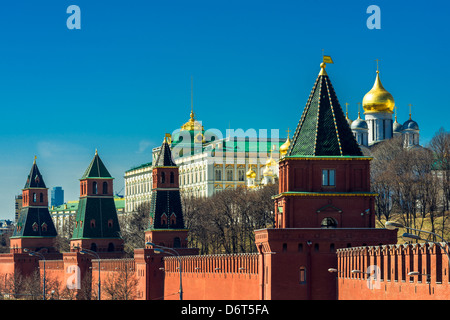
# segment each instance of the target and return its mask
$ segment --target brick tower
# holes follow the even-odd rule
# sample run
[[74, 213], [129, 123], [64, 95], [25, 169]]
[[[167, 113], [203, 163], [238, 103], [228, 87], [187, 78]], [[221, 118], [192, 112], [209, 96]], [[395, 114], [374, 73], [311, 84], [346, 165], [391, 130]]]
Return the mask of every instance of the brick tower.
[[96, 151], [95, 155], [89, 166], [80, 180], [80, 197], [73, 235], [71, 239], [71, 248], [77, 247], [91, 250], [103, 254], [123, 253], [123, 240], [120, 235], [120, 228], [114, 201], [113, 188], [113, 179]]
[[374, 202], [375, 194], [370, 191], [370, 158], [363, 156], [347, 122], [325, 68], [325, 63], [322, 63], [320, 72], [316, 80], [286, 155], [279, 162], [279, 194], [275, 196], [275, 229], [255, 230], [255, 241], [262, 255], [262, 267], [266, 277], [262, 292], [262, 299], [336, 299], [335, 275], [329, 273], [328, 268], [336, 268], [337, 262], [335, 249], [352, 246], [375, 245], [388, 242], [396, 243], [396, 234], [384, 229], [375, 229]]
[[149, 227], [145, 233], [146, 242], [150, 242], [167, 247], [176, 248], [187, 248], [187, 236], [188, 230], [185, 228], [179, 186], [179, 174], [178, 167], [173, 160], [171, 149], [166, 138], [164, 138], [160, 152], [154, 165], [152, 174], [153, 178]]
[[42, 176], [37, 166], [35, 158], [22, 193], [22, 197], [23, 201], [17, 224], [12, 237], [10, 239], [10, 251], [13, 253], [22, 253], [24, 248], [34, 251], [49, 252], [54, 252], [54, 239], [58, 235], [48, 209], [48, 189], [45, 184]]

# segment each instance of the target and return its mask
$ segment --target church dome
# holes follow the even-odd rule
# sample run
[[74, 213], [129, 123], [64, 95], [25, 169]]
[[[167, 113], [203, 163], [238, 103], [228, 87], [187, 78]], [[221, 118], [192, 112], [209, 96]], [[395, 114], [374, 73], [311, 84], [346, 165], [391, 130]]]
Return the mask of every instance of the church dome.
[[378, 70], [375, 82], [371, 90], [364, 96], [363, 101], [363, 108], [366, 113], [371, 113], [386, 112], [393, 113], [395, 102], [393, 97], [382, 85], [379, 76], [379, 72]]
[[290, 146], [290, 142], [291, 143], [289, 136], [286, 141], [282, 146], [281, 144], [279, 151], [281, 156], [285, 156]]
[[419, 130], [419, 126], [418, 125], [415, 121], [410, 118], [410, 119], [406, 121], [403, 125], [403, 129], [405, 130], [409, 129], [412, 130]]
[[266, 176], [273, 176], [273, 171], [270, 166], [266, 165], [266, 167], [263, 172], [263, 175]]
[[403, 131], [403, 127], [399, 122], [398, 124], [397, 119], [395, 119], [395, 122], [393, 124], [393, 132], [399, 133]]
[[352, 122], [351, 127], [352, 130], [364, 129], [368, 129], [368, 126], [366, 121], [360, 118], [360, 114], [358, 112], [358, 118]]
[[252, 178], [252, 179], [256, 178], [256, 172], [252, 169], [251, 165], [249, 170], [248, 170], [246, 174], [247, 178]]

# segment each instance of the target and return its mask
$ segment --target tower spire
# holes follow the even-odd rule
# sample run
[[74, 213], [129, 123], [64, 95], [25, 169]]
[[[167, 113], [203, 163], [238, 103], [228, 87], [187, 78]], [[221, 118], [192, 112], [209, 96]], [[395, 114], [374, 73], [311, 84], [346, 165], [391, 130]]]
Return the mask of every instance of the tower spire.
[[193, 104], [193, 76], [191, 76], [191, 119], [194, 119]]

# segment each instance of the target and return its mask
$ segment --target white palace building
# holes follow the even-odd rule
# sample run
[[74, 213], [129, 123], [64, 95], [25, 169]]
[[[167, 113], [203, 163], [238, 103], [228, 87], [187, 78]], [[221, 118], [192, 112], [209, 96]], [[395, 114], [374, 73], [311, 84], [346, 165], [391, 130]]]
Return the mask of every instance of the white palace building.
[[[267, 130], [248, 130], [244, 132], [243, 130], [229, 131], [227, 137], [223, 137], [220, 131], [215, 129], [205, 130], [200, 121], [196, 120], [192, 109], [189, 121], [171, 134], [166, 134], [165, 138], [170, 144], [175, 163], [179, 166], [179, 184], [182, 195], [196, 197], [211, 197], [215, 192], [228, 189], [234, 189], [240, 186], [256, 187], [261, 185], [275, 182], [278, 177], [278, 161], [281, 153], [289, 147], [290, 139], [282, 139], [278, 137], [278, 130], [271, 130], [271, 136], [267, 137]], [[160, 147], [152, 149], [152, 161], [130, 169], [125, 172], [125, 212], [133, 212], [142, 204], [150, 201], [152, 188], [152, 163], [155, 163]]]

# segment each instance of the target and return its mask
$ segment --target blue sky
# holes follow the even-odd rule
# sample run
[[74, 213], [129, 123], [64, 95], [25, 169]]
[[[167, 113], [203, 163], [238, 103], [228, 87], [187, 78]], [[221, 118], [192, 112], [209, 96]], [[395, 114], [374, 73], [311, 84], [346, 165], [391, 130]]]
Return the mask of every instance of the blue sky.
[[[295, 129], [319, 70], [323, 49], [335, 62], [327, 70], [342, 106], [348, 101], [351, 119], [357, 117], [357, 104], [371, 88], [375, 79], [376, 59], [380, 59], [380, 74], [383, 85], [395, 97], [400, 123], [408, 119], [408, 104], [413, 104], [413, 118], [420, 124], [421, 144], [426, 144], [441, 126], [449, 131], [448, 120], [449, 113], [448, 84], [450, 47], [448, 17], [450, 5], [443, 1], [303, 1], [167, 0], [163, 1], [145, 0], [112, 1], [96, 0], [47, 1], [15, 0], [2, 5], [0, 13], [0, 109], [0, 138], [2, 178], [0, 182], [0, 218], [14, 219], [14, 197], [24, 185], [35, 155], [47, 187], [62, 186], [65, 191], [65, 200], [77, 200], [79, 195], [79, 179], [91, 161], [96, 149], [115, 179], [115, 192], [122, 190], [124, 172], [131, 167], [151, 160], [151, 148], [160, 145], [166, 132], [173, 132], [189, 119], [190, 108], [191, 76], [194, 80], [194, 112], [205, 128], [228, 129], [280, 129], [280, 135], [285, 136], [287, 128]], [[81, 30], [69, 30], [66, 25], [68, 5], [78, 5], [81, 10]], [[381, 10], [381, 29], [368, 30], [366, 22], [370, 15], [366, 11], [369, 5], [378, 5]]]

